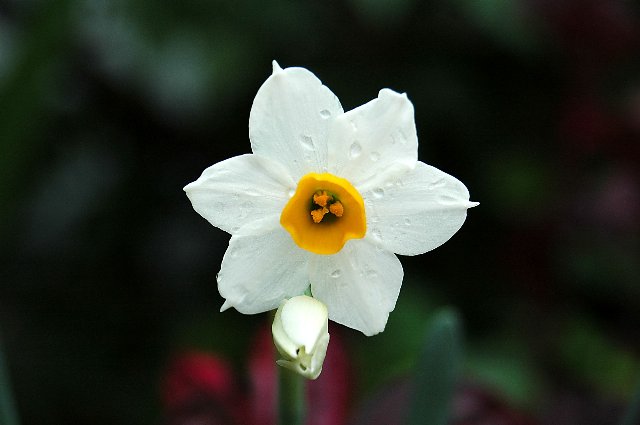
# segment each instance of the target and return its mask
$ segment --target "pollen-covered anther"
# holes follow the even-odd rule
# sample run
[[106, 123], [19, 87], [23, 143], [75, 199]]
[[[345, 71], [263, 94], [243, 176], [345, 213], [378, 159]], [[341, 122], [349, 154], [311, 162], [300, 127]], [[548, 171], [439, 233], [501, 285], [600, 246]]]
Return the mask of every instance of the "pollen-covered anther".
[[316, 223], [320, 223], [324, 217], [324, 215], [328, 213], [329, 211], [330, 210], [325, 207], [321, 207], [319, 208], [310, 212], [310, 213], [315, 224]]
[[321, 223], [326, 214], [330, 213], [337, 217], [341, 217], [344, 213], [344, 208], [341, 202], [339, 201], [332, 195], [323, 190], [319, 190], [312, 195], [313, 202], [318, 208], [311, 210], [310, 213], [314, 223]]
[[344, 212], [344, 208], [342, 204], [338, 201], [330, 205], [329, 210], [329, 211], [337, 217], [341, 217], [342, 216]]
[[321, 207], [326, 207], [328, 202], [329, 202], [333, 201], [333, 197], [330, 195], [325, 191], [319, 191], [313, 195], [313, 202]]

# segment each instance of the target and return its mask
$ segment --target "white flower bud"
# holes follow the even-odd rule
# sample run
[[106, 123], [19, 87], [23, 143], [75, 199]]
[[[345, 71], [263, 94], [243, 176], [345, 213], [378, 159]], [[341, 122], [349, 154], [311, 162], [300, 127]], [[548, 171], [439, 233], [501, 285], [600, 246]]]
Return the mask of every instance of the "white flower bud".
[[283, 359], [278, 360], [277, 364], [292, 370], [309, 379], [316, 379], [320, 374], [329, 341], [328, 324], [328, 311], [325, 305], [312, 297], [302, 295], [283, 301], [277, 310], [272, 328], [274, 342]]

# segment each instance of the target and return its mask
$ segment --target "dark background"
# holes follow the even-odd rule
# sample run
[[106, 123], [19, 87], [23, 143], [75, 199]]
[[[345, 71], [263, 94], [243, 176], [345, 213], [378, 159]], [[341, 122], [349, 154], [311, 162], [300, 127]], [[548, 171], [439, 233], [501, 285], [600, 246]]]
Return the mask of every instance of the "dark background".
[[480, 206], [471, 210], [463, 229], [438, 250], [414, 258], [402, 257], [406, 281], [385, 333], [369, 338], [343, 328], [356, 384], [354, 406], [391, 380], [412, 369], [426, 322], [437, 307], [457, 307], [466, 325], [466, 378], [544, 423], [614, 424], [640, 377], [640, 54], [640, 24], [638, 3], [620, 0], [478, 0], [207, 1], [12, 1], [0, 5], [0, 335], [22, 424], [157, 424], [163, 416], [158, 390], [169, 358], [187, 348], [208, 350], [228, 359], [242, 378], [254, 331], [267, 323], [267, 315], [243, 316], [234, 311], [217, 313], [222, 302], [214, 282], [229, 237], [196, 214], [181, 189], [214, 162], [250, 151], [247, 125], [252, 98], [271, 71], [271, 61], [309, 68], [339, 97], [346, 111], [369, 101], [384, 87], [407, 93], [415, 107], [421, 159], [461, 179]]

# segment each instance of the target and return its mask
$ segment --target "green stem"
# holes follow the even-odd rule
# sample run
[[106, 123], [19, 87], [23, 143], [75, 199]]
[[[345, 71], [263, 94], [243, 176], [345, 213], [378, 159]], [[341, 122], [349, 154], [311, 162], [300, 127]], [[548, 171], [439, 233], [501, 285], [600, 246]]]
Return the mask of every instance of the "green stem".
[[640, 384], [639, 384], [633, 397], [630, 403], [627, 411], [620, 425], [632, 425], [637, 424], [640, 419]]
[[1, 338], [0, 340], [0, 423], [8, 425], [18, 425], [18, 417], [16, 411], [9, 381], [8, 370], [5, 361]]
[[305, 379], [300, 375], [288, 369], [282, 367], [278, 367], [279, 373], [279, 385], [278, 392], [279, 398], [278, 425], [303, 425], [305, 417]]

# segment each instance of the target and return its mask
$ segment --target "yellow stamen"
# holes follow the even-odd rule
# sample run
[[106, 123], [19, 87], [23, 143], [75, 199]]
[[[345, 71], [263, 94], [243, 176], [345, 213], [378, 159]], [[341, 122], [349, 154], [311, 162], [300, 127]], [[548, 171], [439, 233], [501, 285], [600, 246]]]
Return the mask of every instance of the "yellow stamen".
[[350, 239], [364, 238], [366, 231], [366, 218], [363, 198], [348, 180], [326, 173], [321, 174], [309, 173], [300, 179], [295, 193], [285, 206], [281, 214], [280, 223], [290, 234], [295, 243], [300, 247], [308, 251], [318, 254], [334, 254], [340, 251], [346, 242]]
[[327, 194], [326, 191], [320, 191], [313, 195], [313, 202], [322, 207], [326, 207], [328, 202], [333, 200], [332, 196]]
[[344, 212], [344, 208], [342, 204], [338, 201], [330, 205], [329, 210], [329, 211], [337, 217], [342, 217], [342, 216]]
[[310, 213], [315, 224], [316, 223], [320, 223], [322, 220], [324, 216], [329, 211], [326, 207], [322, 207], [315, 210], [312, 210]]

